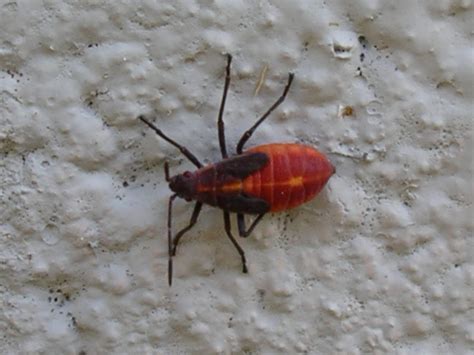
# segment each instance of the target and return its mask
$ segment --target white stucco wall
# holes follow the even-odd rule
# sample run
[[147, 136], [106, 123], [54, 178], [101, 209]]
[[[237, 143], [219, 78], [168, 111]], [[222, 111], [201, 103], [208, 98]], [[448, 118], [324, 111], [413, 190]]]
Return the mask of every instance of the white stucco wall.
[[[472, 120], [473, 116], [473, 5], [470, 0], [414, 1], [179, 1], [105, 2], [79, 1], [0, 1], [0, 354], [101, 354], [105, 353], [194, 354], [472, 354], [474, 349]], [[205, 208], [196, 227], [184, 238], [175, 261], [175, 280], [171, 289], [166, 282], [167, 255], [166, 224], [168, 190], [162, 167], [167, 157], [175, 174], [193, 166], [135, 118], [141, 113], [157, 117], [155, 123], [208, 163], [219, 159], [216, 119], [224, 79], [225, 53], [233, 53], [232, 79], [225, 118], [229, 149], [281, 93], [289, 71], [297, 75], [286, 102], [257, 132], [248, 145], [282, 141], [311, 143], [328, 154], [338, 172], [314, 201], [287, 213], [267, 216], [249, 239], [239, 240], [247, 255], [250, 274], [242, 275], [239, 257], [224, 233], [221, 211]], [[176, 229], [187, 224], [193, 206], [180, 201], [173, 212]], [[258, 95], [253, 95], [264, 67], [268, 69]], [[344, 107], [352, 107], [352, 115], [343, 115]]]

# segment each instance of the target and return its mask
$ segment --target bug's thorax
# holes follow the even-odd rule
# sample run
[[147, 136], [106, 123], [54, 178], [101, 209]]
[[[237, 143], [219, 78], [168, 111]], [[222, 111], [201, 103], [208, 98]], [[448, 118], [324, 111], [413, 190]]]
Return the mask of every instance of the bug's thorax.
[[184, 173], [175, 175], [169, 179], [169, 188], [174, 192], [180, 197], [188, 201], [193, 200], [196, 195], [197, 177], [195, 172], [185, 171]]

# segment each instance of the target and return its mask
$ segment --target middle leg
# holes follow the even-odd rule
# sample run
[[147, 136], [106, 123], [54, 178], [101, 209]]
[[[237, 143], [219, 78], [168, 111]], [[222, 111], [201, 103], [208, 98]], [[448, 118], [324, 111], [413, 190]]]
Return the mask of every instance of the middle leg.
[[221, 153], [223, 158], [227, 158], [228, 156], [226, 148], [225, 137], [225, 133], [223, 117], [224, 109], [228, 90], [230, 82], [230, 69], [232, 58], [231, 54], [227, 54], [227, 60], [226, 73], [224, 89], [220, 107], [218, 117], [218, 135]]
[[231, 230], [231, 225], [230, 216], [229, 212], [225, 211], [224, 212], [224, 220], [225, 228], [227, 235], [237, 250], [241, 257], [243, 268], [243, 273], [247, 273], [248, 271], [246, 264], [246, 260], [245, 253], [236, 240], [232, 235]]

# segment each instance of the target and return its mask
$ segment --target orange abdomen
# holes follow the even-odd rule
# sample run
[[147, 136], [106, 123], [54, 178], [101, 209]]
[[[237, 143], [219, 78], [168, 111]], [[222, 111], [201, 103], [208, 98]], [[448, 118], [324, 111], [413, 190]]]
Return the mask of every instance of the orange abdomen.
[[269, 211], [276, 212], [295, 207], [311, 199], [318, 194], [335, 171], [334, 167], [325, 155], [310, 146], [299, 144], [281, 144], [277, 143], [257, 146], [247, 150], [247, 152], [262, 152], [267, 154], [269, 158], [269, 163], [263, 168], [244, 179], [242, 183], [242, 189], [246, 194], [264, 199], [268, 202], [271, 207]]

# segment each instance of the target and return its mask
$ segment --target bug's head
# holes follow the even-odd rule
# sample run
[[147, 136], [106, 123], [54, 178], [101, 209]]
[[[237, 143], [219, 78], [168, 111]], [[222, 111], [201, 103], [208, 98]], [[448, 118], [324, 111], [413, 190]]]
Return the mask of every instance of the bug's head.
[[174, 176], [169, 179], [169, 188], [174, 192], [180, 197], [188, 201], [191, 201], [195, 197], [196, 193], [196, 180], [194, 175], [192, 172], [186, 171], [186, 172]]

